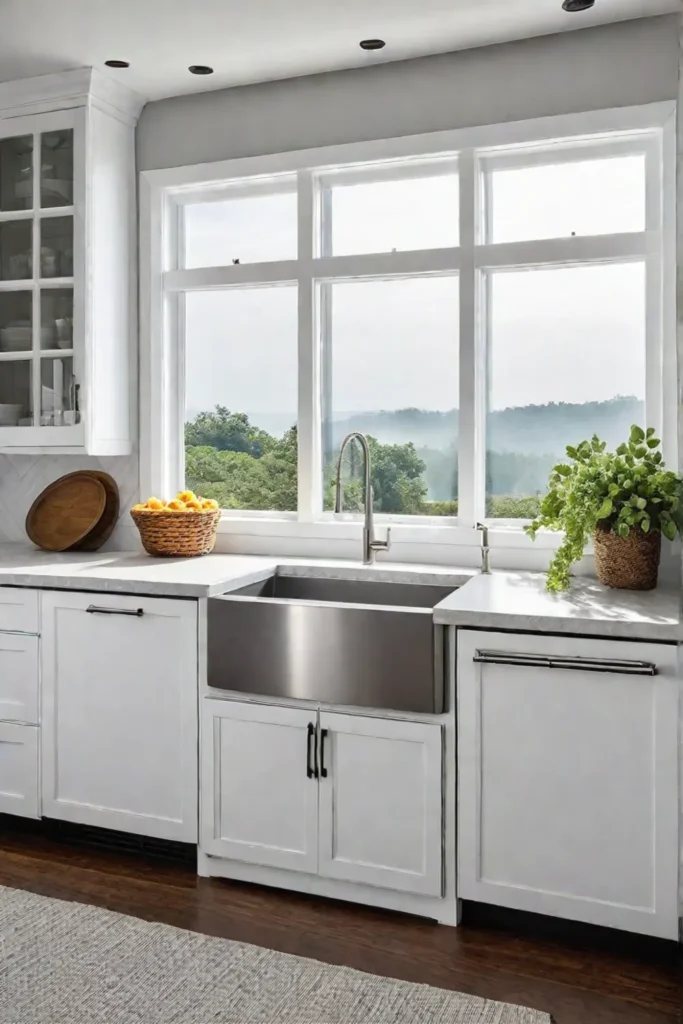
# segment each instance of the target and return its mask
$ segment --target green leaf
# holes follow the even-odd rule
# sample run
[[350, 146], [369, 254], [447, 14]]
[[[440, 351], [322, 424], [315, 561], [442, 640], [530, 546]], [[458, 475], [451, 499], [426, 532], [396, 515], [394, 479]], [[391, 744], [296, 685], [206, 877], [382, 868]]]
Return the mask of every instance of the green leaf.
[[646, 508], [647, 503], [646, 499], [641, 497], [637, 497], [636, 500], [636, 504], [638, 508], [642, 510]]
[[664, 535], [667, 539], [671, 541], [675, 540], [677, 530], [676, 525], [673, 521], [670, 520], [666, 522], [662, 522], [661, 526], [661, 530]]
[[575, 459], [577, 458], [577, 449], [572, 446], [566, 446], [566, 453], [570, 458]]
[[629, 478], [627, 478], [623, 481], [622, 485], [624, 489], [632, 489], [633, 487], [633, 480]]
[[597, 520], [605, 519], [612, 513], [613, 509], [613, 503], [611, 498], [606, 498], [603, 502], [598, 511], [596, 516]]
[[562, 477], [567, 477], [571, 475], [572, 471], [571, 467], [565, 464], [559, 464], [555, 467], [555, 471]]
[[643, 532], [648, 533], [650, 529], [650, 521], [649, 517], [645, 516], [641, 521], [641, 528]]
[[617, 534], [622, 537], [627, 537], [630, 531], [628, 525], [622, 522], [617, 524], [616, 529]]
[[616, 450], [617, 454], [622, 456], [628, 454], [628, 447], [626, 443], [621, 443]]
[[660, 439], [652, 437], [647, 440], [646, 444], [649, 449], [653, 449], [657, 448], [660, 444]]
[[631, 426], [630, 437], [630, 441], [634, 443], [639, 443], [645, 439], [645, 433], [642, 428], [635, 424]]
[[635, 453], [634, 453], [637, 458], [641, 459], [645, 457], [647, 453], [647, 447], [641, 446], [636, 448]]
[[653, 437], [655, 433], [655, 428], [651, 427], [648, 427], [646, 431], [646, 437], [649, 438]]

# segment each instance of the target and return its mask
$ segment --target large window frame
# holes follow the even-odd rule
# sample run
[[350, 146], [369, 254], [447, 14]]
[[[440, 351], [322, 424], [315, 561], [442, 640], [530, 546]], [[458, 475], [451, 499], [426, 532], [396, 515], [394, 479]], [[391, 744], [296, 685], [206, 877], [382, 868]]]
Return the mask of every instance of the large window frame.
[[[457, 273], [459, 282], [459, 506], [457, 518], [378, 515], [378, 520], [392, 523], [394, 540], [419, 556], [421, 545], [444, 545], [444, 560], [450, 544], [477, 545], [474, 525], [485, 518], [485, 445], [487, 321], [486, 284], [488, 271], [644, 260], [646, 268], [646, 419], [661, 434], [666, 461], [676, 465], [675, 240], [675, 103], [661, 103], [468, 129], [147, 172], [140, 174], [141, 316], [141, 493], [173, 494], [184, 482], [184, 401], [183, 354], [184, 296], [188, 291], [288, 284], [298, 286], [298, 512], [225, 512], [220, 531], [250, 537], [308, 538], [324, 543], [354, 539], [361, 529], [357, 516], [338, 517], [323, 511], [321, 359], [325, 285], [340, 281]], [[646, 223], [644, 232], [491, 243], [484, 234], [485, 171], [644, 153], [646, 164]], [[318, 229], [325, 185], [447, 172], [455, 168], [459, 177], [459, 246], [448, 248], [336, 256], [326, 254], [326, 241]], [[294, 189], [298, 197], [298, 256], [296, 260], [182, 269], [183, 209], [187, 204]], [[530, 544], [516, 521], [491, 521], [492, 540], [520, 550]], [[558, 538], [548, 534], [536, 547], [553, 548]]]

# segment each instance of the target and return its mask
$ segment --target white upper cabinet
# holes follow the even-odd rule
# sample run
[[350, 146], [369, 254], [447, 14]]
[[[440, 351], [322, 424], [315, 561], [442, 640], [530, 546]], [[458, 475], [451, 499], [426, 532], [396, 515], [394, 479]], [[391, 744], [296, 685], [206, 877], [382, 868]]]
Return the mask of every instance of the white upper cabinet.
[[131, 397], [135, 362], [135, 175], [134, 130], [141, 104], [137, 97], [92, 70], [81, 70], [0, 84], [0, 451], [69, 452], [98, 455], [129, 454], [132, 446]]

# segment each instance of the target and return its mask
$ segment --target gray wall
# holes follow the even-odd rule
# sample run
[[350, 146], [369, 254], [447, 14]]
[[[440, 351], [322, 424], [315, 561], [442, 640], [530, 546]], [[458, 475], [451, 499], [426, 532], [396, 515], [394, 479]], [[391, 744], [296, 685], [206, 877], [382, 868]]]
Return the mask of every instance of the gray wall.
[[676, 14], [437, 56], [381, 65], [371, 68], [330, 73], [163, 100], [146, 105], [138, 129], [138, 167], [142, 170], [413, 134], [566, 113], [676, 99], [678, 83], [678, 29]]

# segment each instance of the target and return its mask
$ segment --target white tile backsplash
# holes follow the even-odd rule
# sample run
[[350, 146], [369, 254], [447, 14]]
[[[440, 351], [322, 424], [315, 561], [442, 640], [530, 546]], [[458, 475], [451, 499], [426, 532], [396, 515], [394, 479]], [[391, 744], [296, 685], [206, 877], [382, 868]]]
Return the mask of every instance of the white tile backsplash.
[[121, 511], [119, 522], [106, 548], [118, 550], [134, 549], [139, 546], [137, 532], [128, 514], [131, 507], [138, 499], [138, 458], [136, 454], [129, 456], [95, 458], [97, 457], [62, 455], [56, 456], [0, 455], [0, 542], [26, 542], [25, 521], [27, 513], [36, 497], [50, 483], [62, 475], [82, 469], [97, 469], [109, 473], [116, 481], [120, 489]]

